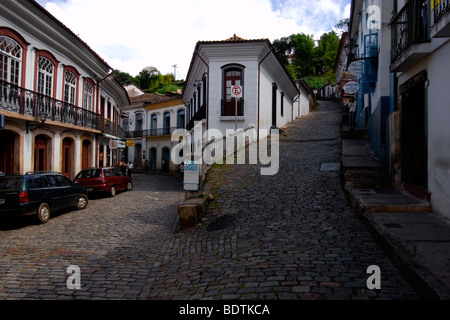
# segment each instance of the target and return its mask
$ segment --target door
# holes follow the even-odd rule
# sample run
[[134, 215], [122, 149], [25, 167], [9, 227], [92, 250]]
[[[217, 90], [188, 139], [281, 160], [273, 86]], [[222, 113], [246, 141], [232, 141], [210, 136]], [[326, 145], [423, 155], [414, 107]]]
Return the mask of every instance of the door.
[[65, 138], [63, 141], [63, 147], [62, 168], [62, 172], [66, 177], [70, 179], [71, 177], [72, 169], [73, 149], [73, 140], [69, 139], [70, 138]]
[[40, 172], [47, 171], [47, 151], [48, 139], [45, 137], [40, 135], [35, 138], [35, 143], [34, 164], [34, 170]]
[[151, 171], [156, 171], [157, 157], [157, 152], [156, 148], [152, 148], [150, 153], [151, 155]]
[[[224, 90], [224, 104], [222, 114], [224, 116], [235, 116], [236, 98], [232, 98], [231, 87], [234, 86], [242, 86], [242, 70], [238, 68], [231, 68], [225, 70], [224, 79], [224, 85], [225, 83]], [[238, 116], [243, 116], [242, 99], [238, 99], [237, 108], [238, 112], [237, 113]]]
[[411, 87], [402, 94], [401, 123], [401, 159], [402, 165], [401, 172], [403, 182], [425, 188], [428, 188], [428, 157], [427, 134], [427, 118], [425, 98], [425, 81], [420, 81]]
[[136, 148], [135, 163], [136, 163], [138, 168], [141, 168], [142, 166], [142, 145], [140, 144], [136, 144]]
[[82, 146], [82, 169], [85, 169], [90, 167], [89, 151], [91, 144], [91, 142], [87, 140], [84, 140]]
[[14, 173], [14, 163], [15, 157], [14, 159], [15, 138], [15, 134], [4, 130], [0, 130], [0, 172], [7, 173], [5, 174], [10, 174]]

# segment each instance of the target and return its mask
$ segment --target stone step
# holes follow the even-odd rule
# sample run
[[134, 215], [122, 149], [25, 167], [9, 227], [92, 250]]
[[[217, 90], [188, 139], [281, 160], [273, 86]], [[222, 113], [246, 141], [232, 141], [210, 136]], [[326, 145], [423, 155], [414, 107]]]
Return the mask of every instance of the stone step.
[[426, 200], [417, 198], [410, 194], [404, 191], [395, 189], [347, 189], [346, 192], [348, 196], [350, 205], [353, 207], [358, 214], [369, 212], [431, 212], [432, 210], [430, 203]]

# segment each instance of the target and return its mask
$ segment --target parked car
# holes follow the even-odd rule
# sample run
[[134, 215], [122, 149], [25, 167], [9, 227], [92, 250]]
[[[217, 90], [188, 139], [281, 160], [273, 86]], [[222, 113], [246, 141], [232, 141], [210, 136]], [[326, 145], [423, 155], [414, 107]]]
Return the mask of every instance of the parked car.
[[45, 224], [50, 218], [51, 212], [73, 207], [79, 210], [83, 210], [87, 207], [89, 199], [85, 188], [75, 183], [60, 173], [52, 172], [30, 172], [23, 175], [8, 175], [0, 176], [0, 216], [23, 215], [36, 215], [40, 223]]
[[122, 172], [119, 168], [113, 167], [106, 167], [102, 168], [89, 168], [83, 170], [77, 174], [74, 180], [75, 183], [79, 183], [81, 186], [85, 187], [88, 193], [99, 192], [104, 192], [108, 193], [111, 197], [115, 197], [117, 191], [122, 190], [131, 191], [133, 187], [132, 179], [126, 173]]

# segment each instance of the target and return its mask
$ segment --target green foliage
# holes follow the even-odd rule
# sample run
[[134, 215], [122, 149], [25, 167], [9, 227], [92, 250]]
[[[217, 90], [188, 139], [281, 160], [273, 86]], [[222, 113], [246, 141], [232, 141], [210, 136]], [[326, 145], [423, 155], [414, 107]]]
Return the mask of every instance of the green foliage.
[[128, 73], [116, 70], [114, 72], [117, 78], [122, 85], [129, 84], [134, 84], [138, 87], [145, 92], [150, 93], [159, 93], [163, 94], [167, 92], [177, 92], [177, 90], [182, 88], [183, 82], [176, 82], [173, 74], [162, 75], [155, 67], [147, 67], [142, 69], [137, 76], [133, 77]]
[[333, 70], [337, 53], [339, 47], [340, 39], [334, 31], [322, 35], [316, 44], [312, 35], [300, 34], [292, 34], [291, 36], [278, 39], [273, 42], [273, 46], [293, 78], [298, 79], [302, 78], [314, 89], [319, 89], [326, 83], [335, 81], [335, 77]]

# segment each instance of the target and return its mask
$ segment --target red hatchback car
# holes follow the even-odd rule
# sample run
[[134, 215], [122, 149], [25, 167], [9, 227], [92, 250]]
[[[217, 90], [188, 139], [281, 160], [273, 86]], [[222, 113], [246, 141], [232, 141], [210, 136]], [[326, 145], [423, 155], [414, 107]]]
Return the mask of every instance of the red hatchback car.
[[107, 192], [111, 197], [115, 196], [117, 191], [122, 190], [131, 191], [133, 188], [133, 184], [131, 178], [120, 170], [119, 168], [111, 167], [106, 167], [102, 168], [91, 168], [85, 169], [78, 173], [74, 180], [74, 182], [86, 188], [87, 192], [91, 193], [96, 192]]

